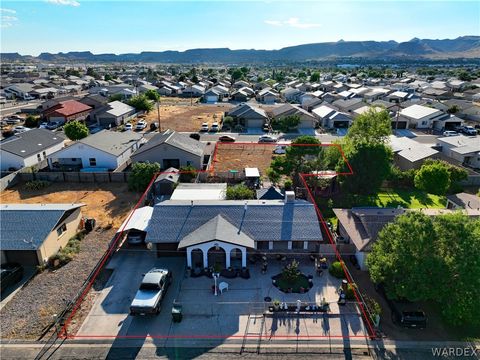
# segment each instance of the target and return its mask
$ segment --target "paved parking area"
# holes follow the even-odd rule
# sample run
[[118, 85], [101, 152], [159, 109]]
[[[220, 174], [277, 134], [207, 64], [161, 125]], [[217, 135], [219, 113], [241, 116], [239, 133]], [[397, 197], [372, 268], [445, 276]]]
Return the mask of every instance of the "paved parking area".
[[[282, 293], [272, 285], [271, 276], [278, 274], [284, 264], [275, 260], [270, 260], [267, 274], [261, 274], [259, 263], [250, 267], [251, 278], [218, 279], [229, 283], [229, 290], [215, 297], [211, 290], [214, 280], [206, 277], [192, 278], [185, 274], [185, 259], [181, 257], [156, 257], [154, 252], [127, 250], [120, 250], [106, 267], [114, 270], [104, 289], [100, 291], [93, 307], [77, 334], [83, 337], [106, 336], [132, 337], [144, 341], [146, 337], [152, 337], [157, 345], [162, 346], [196, 345], [211, 346], [224, 342], [227, 338], [241, 344], [257, 343], [272, 344], [280, 339], [297, 341], [312, 339], [352, 337], [363, 338], [368, 334], [356, 304], [351, 303], [344, 307], [339, 307], [336, 302], [338, 298], [337, 290], [341, 281], [326, 274], [313, 278], [314, 287], [304, 294], [290, 294]], [[155, 265], [173, 269], [174, 281], [163, 302], [160, 314], [156, 316], [128, 316], [128, 309], [141, 280], [142, 275]], [[294, 304], [298, 300], [310, 303], [320, 303], [324, 297], [330, 304], [330, 314], [272, 314], [262, 316], [270, 303], [263, 300], [267, 297]], [[171, 309], [174, 299], [183, 305], [183, 320], [179, 323], [172, 323], [171, 318]], [[300, 268], [305, 275], [314, 274], [313, 264], [308, 260], [301, 263]]]

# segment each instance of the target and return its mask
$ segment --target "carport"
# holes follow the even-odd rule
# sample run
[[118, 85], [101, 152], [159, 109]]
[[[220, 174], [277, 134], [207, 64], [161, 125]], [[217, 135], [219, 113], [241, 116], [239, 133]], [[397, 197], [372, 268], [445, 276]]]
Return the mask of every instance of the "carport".
[[129, 214], [118, 230], [117, 233], [125, 231], [134, 230], [145, 232], [153, 213], [153, 207], [149, 206], [143, 206], [145, 207], [138, 208]]

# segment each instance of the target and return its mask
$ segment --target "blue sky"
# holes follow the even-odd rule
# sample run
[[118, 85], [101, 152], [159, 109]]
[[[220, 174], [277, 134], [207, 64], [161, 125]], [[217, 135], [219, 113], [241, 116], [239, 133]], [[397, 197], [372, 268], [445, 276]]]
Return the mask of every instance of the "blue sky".
[[480, 1], [339, 1], [174, 1], [104, 1], [82, 0], [39, 0], [35, 1], [1, 1], [1, 51], [37, 55], [41, 52], [90, 51], [94, 53], [117, 53], [171, 50], [183, 50], [191, 48], [226, 47], [233, 49], [276, 49], [287, 46], [300, 44], [344, 40], [386, 40], [407, 41], [414, 37], [425, 38], [453, 38], [463, 35], [480, 35]]

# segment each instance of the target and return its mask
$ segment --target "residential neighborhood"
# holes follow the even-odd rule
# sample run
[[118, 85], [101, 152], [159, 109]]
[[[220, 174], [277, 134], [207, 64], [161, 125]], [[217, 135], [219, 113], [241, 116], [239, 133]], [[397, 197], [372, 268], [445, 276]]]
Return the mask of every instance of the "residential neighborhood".
[[[79, 42], [89, 38], [91, 51], [56, 51], [53, 45], [37, 52], [36, 44], [13, 41], [25, 14], [19, 2], [10, 1], [0, 9], [8, 46], [1, 49], [0, 118], [0, 250], [1, 254], [0, 345], [1, 359], [155, 359], [276, 358], [393, 359], [477, 358], [480, 345], [480, 60], [478, 33], [450, 39], [369, 40], [370, 33], [358, 30], [364, 41], [315, 42], [309, 35], [328, 31], [312, 17], [266, 17], [262, 26], [282, 34], [279, 48], [251, 39], [254, 48], [242, 46], [194, 48], [179, 34], [194, 26], [183, 20], [162, 34], [183, 45], [151, 46], [170, 50], [152, 51], [143, 44], [161, 44], [149, 36], [136, 42], [120, 28], [123, 44], [114, 51], [103, 43], [112, 36], [107, 27], [102, 35], [96, 27], [97, 15], [106, 16], [104, 5], [99, 2], [96, 17], [84, 18], [99, 39], [97, 45], [90, 35], [79, 35]], [[246, 4], [204, 3], [199, 13], [207, 21], [188, 33], [195, 40], [200, 34], [241, 40], [226, 8], [245, 15]], [[22, 5], [33, 13], [52, 12], [52, 28], [60, 29], [64, 17], [77, 24], [70, 11], [80, 14], [94, 2], [64, 0]], [[344, 14], [343, 26], [373, 27], [361, 15]], [[137, 3], [143, 10], [176, 8], [187, 9], [174, 2]], [[114, 9], [106, 25], [128, 7], [134, 20], [138, 9], [128, 1]], [[273, 2], [278, 11], [289, 16], [292, 2]], [[255, 36], [273, 40], [278, 37], [265, 29]], [[314, 11], [300, 1], [294, 11]], [[248, 15], [245, 37], [255, 28]], [[394, 0], [390, 6], [401, 10], [406, 5]], [[339, 16], [339, 6], [323, 3]], [[378, 11], [387, 13], [386, 4], [378, 3]], [[338, 22], [335, 35], [345, 31]], [[252, 2], [251, 9], [268, 6]], [[443, 6], [457, 6], [448, 0]]]

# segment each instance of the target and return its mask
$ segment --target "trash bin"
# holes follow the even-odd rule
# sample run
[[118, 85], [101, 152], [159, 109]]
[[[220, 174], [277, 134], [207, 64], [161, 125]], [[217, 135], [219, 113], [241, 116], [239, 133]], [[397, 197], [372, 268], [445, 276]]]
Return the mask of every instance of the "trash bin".
[[172, 318], [173, 322], [181, 322], [183, 316], [182, 311], [182, 306], [178, 304], [173, 304], [172, 309]]

